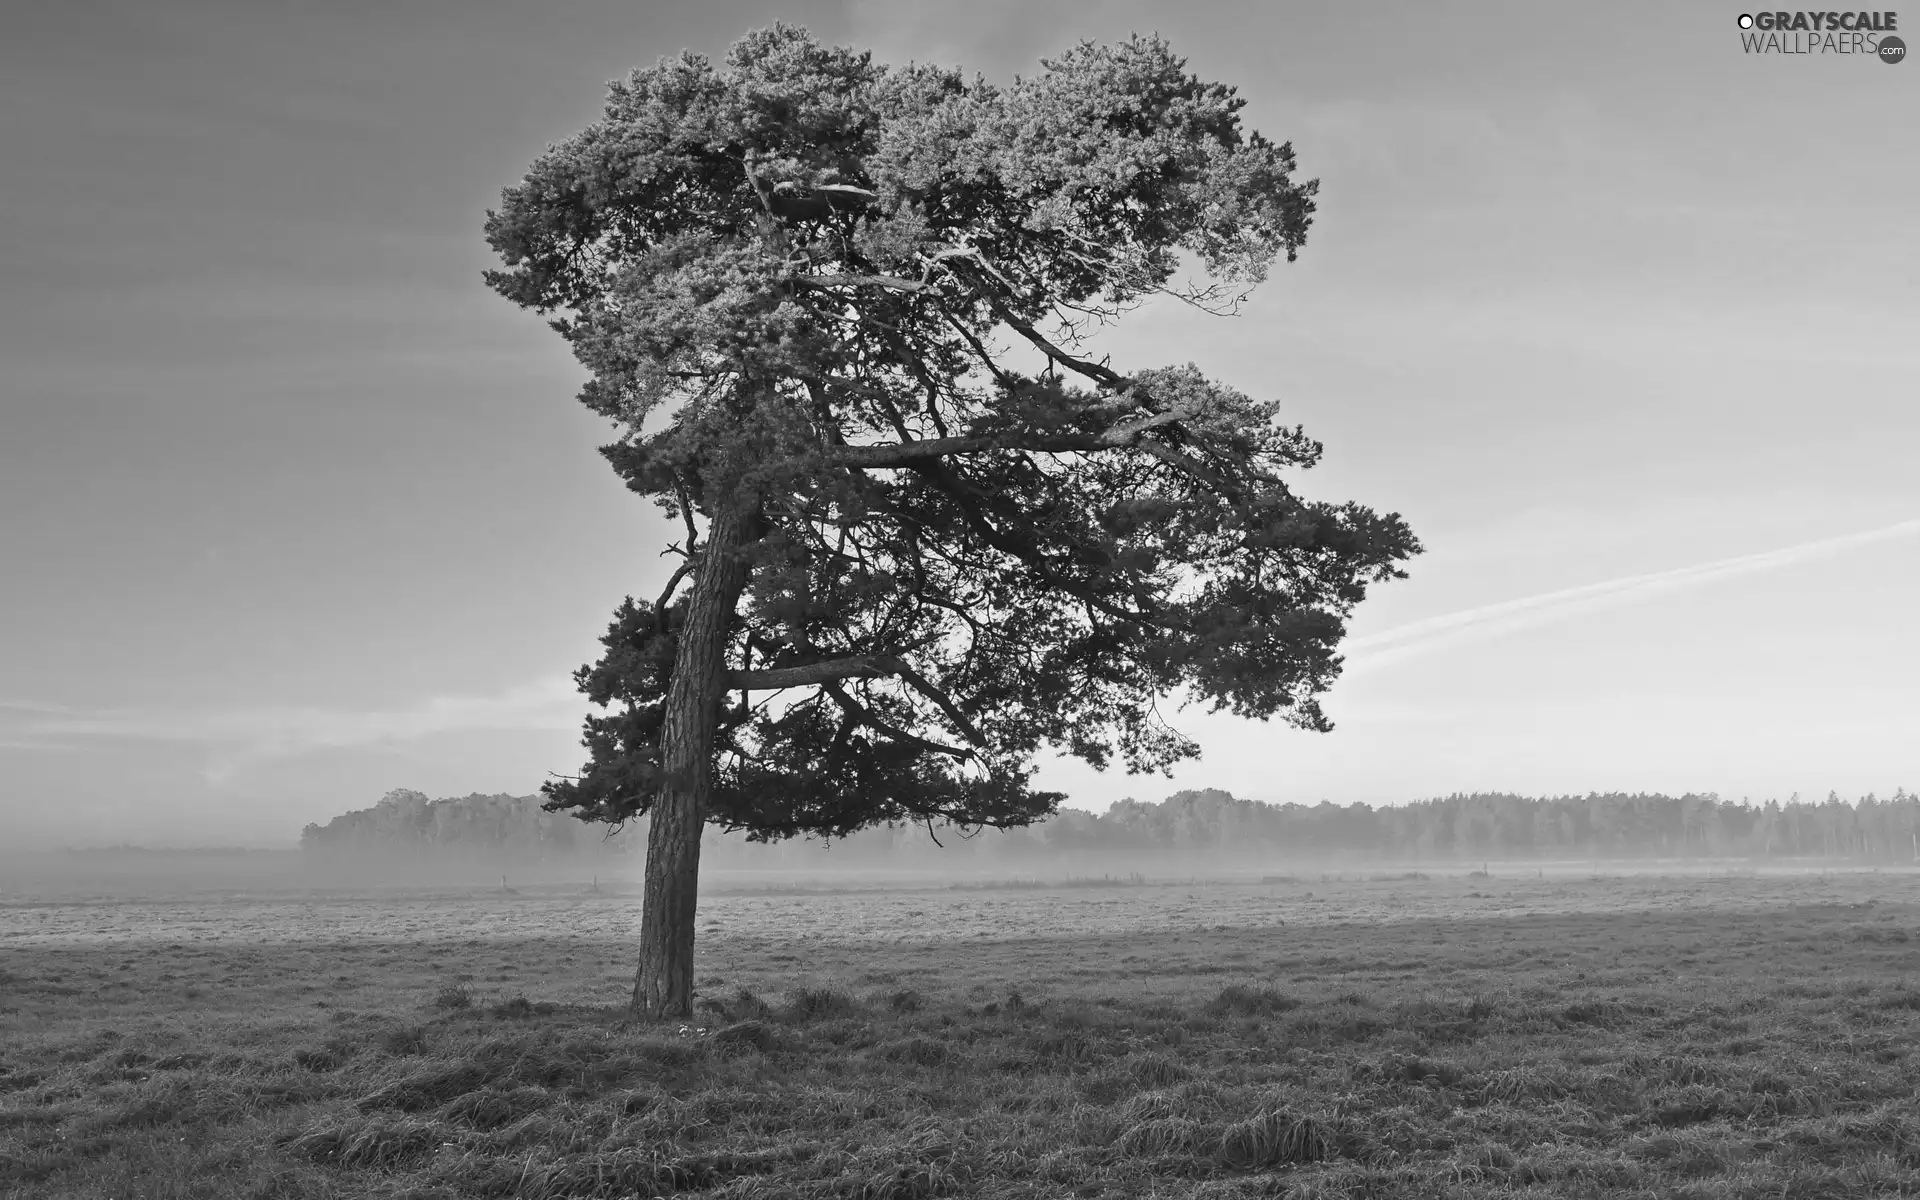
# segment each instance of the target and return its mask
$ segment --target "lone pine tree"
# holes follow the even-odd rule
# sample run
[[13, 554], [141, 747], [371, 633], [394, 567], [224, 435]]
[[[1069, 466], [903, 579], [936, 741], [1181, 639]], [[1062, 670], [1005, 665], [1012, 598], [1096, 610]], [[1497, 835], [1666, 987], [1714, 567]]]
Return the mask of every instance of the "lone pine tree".
[[1124, 370], [1092, 354], [1083, 335], [1162, 295], [1223, 312], [1305, 241], [1317, 184], [1296, 179], [1293, 151], [1242, 128], [1234, 89], [1197, 79], [1158, 37], [1077, 47], [1007, 87], [925, 65], [892, 68], [779, 25], [741, 39], [720, 66], [688, 53], [612, 83], [603, 118], [540, 157], [485, 225], [506, 269], [487, 273], [493, 289], [549, 318], [590, 374], [579, 398], [620, 430], [603, 454], [634, 491], [653, 498], [685, 533], [672, 579], [654, 602], [626, 600], [577, 683], [606, 714], [587, 718], [582, 773], [547, 784], [547, 808], [606, 823], [650, 819], [635, 1009], [658, 1018], [690, 1014], [699, 841], [706, 823], [761, 839], [840, 835], [885, 821], [1016, 827], [1051, 814], [1063, 796], [1031, 786], [1036, 753], [1054, 747], [1099, 767], [1163, 771], [1199, 748], [1161, 721], [1155, 701], [1174, 697], [1322, 731], [1330, 728], [1316, 699], [1336, 678], [1345, 617], [1420, 548], [1399, 515], [1296, 497], [1282, 473], [1314, 465], [1322, 448], [1259, 402], [1184, 366]]

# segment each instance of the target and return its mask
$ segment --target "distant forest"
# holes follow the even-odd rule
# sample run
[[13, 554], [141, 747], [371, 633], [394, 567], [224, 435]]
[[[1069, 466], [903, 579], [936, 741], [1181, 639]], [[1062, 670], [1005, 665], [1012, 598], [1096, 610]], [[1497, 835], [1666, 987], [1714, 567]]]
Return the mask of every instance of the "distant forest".
[[[1100, 815], [1068, 809], [1028, 829], [975, 831], [923, 826], [878, 827], [824, 846], [816, 841], [758, 844], [710, 829], [702, 849], [704, 865], [723, 869], [921, 866], [1070, 866], [1079, 861], [1243, 865], [1285, 861], [1407, 861], [1607, 858], [1819, 858], [1891, 863], [1920, 862], [1920, 798], [1901, 789], [1890, 798], [1769, 801], [1758, 805], [1723, 801], [1716, 795], [1598, 794], [1541, 798], [1504, 794], [1460, 794], [1396, 806], [1267, 804], [1213, 789], [1182, 791], [1156, 803], [1125, 799]], [[609, 836], [606, 827], [543, 811], [537, 796], [478, 795], [438, 801], [404, 790], [391, 792], [373, 807], [305, 827], [301, 846], [310, 863], [345, 865], [385, 858], [512, 863], [577, 863], [644, 856], [644, 821]]]

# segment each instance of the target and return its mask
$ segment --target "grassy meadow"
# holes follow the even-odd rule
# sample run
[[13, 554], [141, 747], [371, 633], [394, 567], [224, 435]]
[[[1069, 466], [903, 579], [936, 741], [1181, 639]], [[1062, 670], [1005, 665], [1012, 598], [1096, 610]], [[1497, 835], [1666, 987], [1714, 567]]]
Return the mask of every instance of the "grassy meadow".
[[149, 899], [9, 896], [0, 906], [0, 1195], [11, 1197], [419, 1197], [1263, 1197], [1847, 1197], [1920, 1194], [1920, 875], [1559, 878], [1495, 873], [1119, 886], [725, 890], [703, 897], [699, 1018], [684, 1027], [635, 1025], [624, 1014], [638, 899], [583, 891], [234, 895]]

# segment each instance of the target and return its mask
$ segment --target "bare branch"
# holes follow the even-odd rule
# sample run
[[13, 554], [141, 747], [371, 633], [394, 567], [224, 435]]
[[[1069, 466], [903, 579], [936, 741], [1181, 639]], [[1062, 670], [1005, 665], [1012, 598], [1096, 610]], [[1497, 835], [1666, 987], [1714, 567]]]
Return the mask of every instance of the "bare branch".
[[693, 504], [684, 482], [676, 479], [674, 485], [679, 504], [679, 508], [687, 529], [688, 537], [685, 552], [690, 562], [697, 550], [698, 535], [694, 520]]
[[754, 165], [756, 156], [754, 150], [748, 149], [743, 158], [746, 176], [761, 203], [763, 210], [770, 216], [774, 215], [773, 205], [767, 188], [758, 176]]
[[978, 494], [939, 462], [924, 462], [915, 467], [918, 473], [955, 502], [970, 527], [990, 546], [1022, 561], [1048, 583], [1098, 608], [1109, 616], [1122, 621], [1137, 621], [1170, 628], [1165, 618], [1156, 611], [1151, 611], [1145, 597], [1135, 596], [1142, 611], [1130, 612], [1113, 606], [1083, 583], [1058, 574], [1046, 559], [1040, 546], [1029, 537], [994, 528], [977, 506]]
[[[1128, 386], [1125, 378], [1105, 365], [1073, 355], [1040, 333], [1032, 323], [1017, 316], [990, 287], [980, 287], [979, 292], [1000, 319], [1018, 332], [1050, 359], [1070, 368], [1084, 376], [1118, 390]], [[1002, 282], [1007, 282], [983, 256], [976, 252], [972, 257], [977, 265]]]
[[867, 655], [841, 658], [792, 667], [730, 672], [728, 687], [739, 690], [773, 690], [827, 683], [850, 678], [879, 678], [897, 674], [890, 664], [898, 661], [883, 655]]
[[949, 697], [903, 659], [893, 655], [860, 655], [799, 666], [752, 671], [735, 671], [728, 676], [729, 687], [740, 690], [771, 690], [810, 685], [826, 685], [828, 691], [838, 696], [837, 682], [847, 679], [899, 678], [937, 705], [974, 746], [986, 746], [986, 738]]
[[666, 621], [665, 615], [673, 594], [684, 578], [690, 573], [693, 563], [689, 560], [682, 563], [676, 570], [661, 593], [655, 606], [656, 620], [660, 628], [664, 629]]
[[946, 694], [935, 687], [903, 660], [894, 659], [896, 674], [938, 706], [973, 745], [982, 747], [986, 746], [986, 739], [968, 718], [963, 714]]
[[942, 753], [962, 760], [974, 758], [972, 751], [923, 738], [882, 719], [853, 698], [837, 681], [825, 683], [823, 689], [850, 715], [896, 741], [922, 749]]
[[868, 468], [900, 467], [956, 454], [967, 454], [995, 450], [1012, 450], [1047, 453], [1087, 452], [1132, 446], [1146, 429], [1166, 425], [1192, 414], [1172, 410], [1135, 422], [1123, 422], [1101, 433], [1073, 434], [1044, 434], [1020, 431], [971, 437], [957, 436], [889, 444], [840, 446], [823, 455], [829, 465]]
[[838, 287], [877, 287], [890, 290], [909, 292], [918, 292], [928, 290], [934, 286], [931, 282], [909, 280], [883, 275], [850, 275], [846, 274], [820, 275], [801, 274], [788, 277], [788, 281], [799, 286], [818, 288], [823, 290]]

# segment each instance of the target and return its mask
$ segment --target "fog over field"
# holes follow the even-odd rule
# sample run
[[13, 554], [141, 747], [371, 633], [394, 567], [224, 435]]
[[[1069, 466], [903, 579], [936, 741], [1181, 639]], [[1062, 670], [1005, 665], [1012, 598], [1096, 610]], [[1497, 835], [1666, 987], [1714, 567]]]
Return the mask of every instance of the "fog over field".
[[[1920, 869], [1920, 800], [1899, 788], [1892, 797], [1745, 805], [1706, 796], [1591, 795], [1582, 797], [1458, 796], [1401, 806], [1272, 806], [1214, 790], [1180, 792], [1152, 804], [1127, 799], [1101, 815], [1069, 811], [1022, 830], [915, 825], [872, 828], [844, 838], [760, 842], [710, 829], [702, 840], [703, 893], [780, 889], [872, 891], [937, 888], [1047, 888], [1326, 878], [1360, 879], [1478, 874], [1554, 878], [1651, 875], [1800, 877], [1838, 872]], [[396, 789], [375, 804], [306, 828], [299, 851], [114, 847], [0, 857], [0, 895], [13, 898], [181, 896], [214, 892], [263, 895], [358, 889], [496, 891], [504, 895], [636, 894], [645, 870], [646, 820], [612, 830], [543, 810], [541, 797], [478, 796], [432, 800], [417, 792]]]

